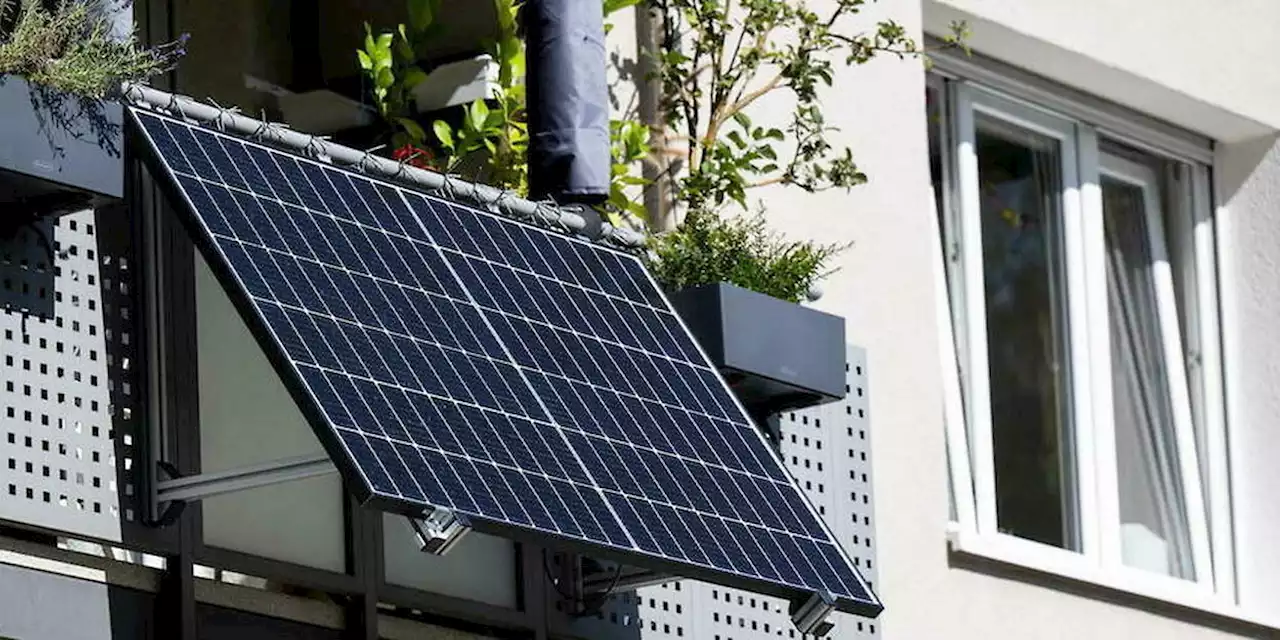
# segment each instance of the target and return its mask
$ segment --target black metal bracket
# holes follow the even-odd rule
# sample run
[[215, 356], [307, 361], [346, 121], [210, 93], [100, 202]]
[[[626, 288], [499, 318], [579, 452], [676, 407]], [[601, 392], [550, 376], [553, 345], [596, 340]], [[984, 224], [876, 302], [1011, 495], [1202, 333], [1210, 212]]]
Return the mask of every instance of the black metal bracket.
[[[153, 518], [148, 515], [144, 522], [148, 526], [155, 528], [162, 528], [174, 525], [181, 516], [187, 505], [187, 501], [174, 499], [158, 502], [156, 510], [157, 515]], [[176, 466], [166, 461], [157, 461], [155, 478], [163, 476], [171, 480], [180, 478], [182, 475]]]

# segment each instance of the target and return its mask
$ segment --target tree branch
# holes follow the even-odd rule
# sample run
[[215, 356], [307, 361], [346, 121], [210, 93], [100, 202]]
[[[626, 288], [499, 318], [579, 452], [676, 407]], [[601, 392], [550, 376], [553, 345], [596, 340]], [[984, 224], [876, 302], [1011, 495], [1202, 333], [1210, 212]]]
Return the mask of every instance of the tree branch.
[[765, 179], [760, 180], [746, 185], [747, 188], [756, 188], [770, 185], [790, 182], [790, 178], [784, 173]]

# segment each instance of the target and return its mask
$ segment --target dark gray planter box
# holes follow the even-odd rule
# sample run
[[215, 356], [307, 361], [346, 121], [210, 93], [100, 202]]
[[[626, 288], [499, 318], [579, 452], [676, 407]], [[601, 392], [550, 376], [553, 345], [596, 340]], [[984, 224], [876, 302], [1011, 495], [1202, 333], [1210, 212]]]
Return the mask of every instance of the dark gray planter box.
[[843, 318], [765, 295], [726, 283], [719, 283], [685, 289], [668, 295], [674, 306], [747, 408], [756, 414], [771, 414], [833, 401], [845, 397], [845, 334]]
[[32, 215], [54, 215], [104, 203], [123, 196], [123, 156], [122, 107], [118, 102], [91, 100], [29, 83], [23, 77], [0, 75], [0, 202], [9, 211], [17, 210]]

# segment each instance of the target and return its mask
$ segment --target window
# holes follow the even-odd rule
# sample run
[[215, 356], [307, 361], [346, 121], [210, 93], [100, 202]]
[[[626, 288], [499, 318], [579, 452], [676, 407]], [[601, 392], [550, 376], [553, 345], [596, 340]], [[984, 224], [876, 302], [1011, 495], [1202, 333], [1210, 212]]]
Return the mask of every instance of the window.
[[933, 76], [927, 90], [930, 157], [942, 236], [940, 270], [948, 285], [940, 317], [948, 376], [946, 409], [953, 519], [960, 539], [1021, 562], [1077, 575], [1106, 576], [1180, 595], [1227, 593], [1231, 566], [1212, 229], [1208, 166], [1142, 142], [1140, 124], [1119, 133], [966, 81]]

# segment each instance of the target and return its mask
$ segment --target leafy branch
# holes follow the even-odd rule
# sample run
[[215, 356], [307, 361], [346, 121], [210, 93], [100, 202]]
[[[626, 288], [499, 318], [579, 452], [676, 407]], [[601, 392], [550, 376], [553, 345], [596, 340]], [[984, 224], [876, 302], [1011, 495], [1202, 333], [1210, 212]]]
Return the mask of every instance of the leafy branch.
[[[662, 27], [662, 47], [656, 64], [664, 92], [663, 113], [667, 126], [680, 131], [687, 147], [659, 151], [680, 157], [686, 173], [677, 183], [677, 198], [692, 209], [719, 207], [731, 201], [745, 207], [748, 188], [785, 183], [813, 192], [834, 188], [849, 188], [866, 181], [849, 148], [837, 148], [826, 140], [836, 129], [827, 123], [818, 93], [833, 83], [837, 66], [862, 65], [883, 54], [903, 58], [926, 55], [924, 49], [894, 20], [879, 21], [870, 32], [850, 32], [845, 25], [872, 0], [837, 0], [825, 14], [810, 9], [806, 3], [780, 0], [652, 0]], [[784, 129], [756, 127], [748, 115], [759, 100], [777, 92], [788, 94], [794, 105]], [[947, 46], [962, 46], [964, 25], [955, 25]], [[791, 147], [780, 159], [780, 142]]]

